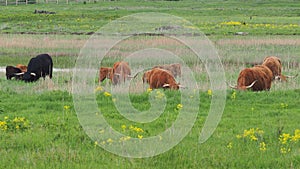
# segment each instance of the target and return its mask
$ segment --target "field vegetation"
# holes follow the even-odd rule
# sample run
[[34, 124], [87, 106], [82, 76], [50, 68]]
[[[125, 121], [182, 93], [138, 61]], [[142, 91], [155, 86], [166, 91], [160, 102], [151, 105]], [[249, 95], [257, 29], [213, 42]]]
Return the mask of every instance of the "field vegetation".
[[[265, 56], [274, 55], [281, 58], [283, 66], [283, 75], [297, 75], [300, 70], [300, 33], [299, 16], [300, 4], [293, 1], [237, 1], [233, 0], [223, 1], [139, 1], [128, 0], [120, 1], [72, 2], [68, 4], [38, 3], [40, 4], [2, 6], [0, 17], [0, 69], [8, 65], [27, 64], [30, 58], [40, 53], [49, 53], [53, 59], [55, 69], [53, 79], [40, 80], [35, 83], [25, 83], [21, 81], [6, 81], [5, 72], [0, 71], [0, 168], [300, 168], [300, 127], [298, 123], [300, 116], [300, 78], [288, 79], [288, 82], [274, 82], [270, 91], [256, 92], [241, 92], [226, 88], [226, 104], [220, 123], [211, 137], [205, 143], [199, 144], [199, 136], [210, 109], [211, 101], [217, 91], [211, 90], [210, 81], [204, 65], [191, 62], [186, 63], [195, 74], [199, 89], [200, 100], [199, 111], [193, 128], [181, 142], [169, 151], [153, 157], [143, 158], [125, 158], [106, 151], [100, 146], [114, 146], [121, 142], [125, 142], [133, 138], [143, 139], [160, 134], [173, 124], [181, 110], [189, 108], [189, 104], [182, 104], [180, 99], [181, 91], [148, 90], [146, 85], [137, 80], [130, 90], [130, 101], [134, 108], [141, 111], [151, 109], [150, 97], [159, 102], [163, 98], [168, 100], [161, 116], [150, 123], [138, 123], [127, 119], [115, 108], [115, 102], [121, 102], [109, 91], [110, 87], [108, 80], [99, 85], [96, 74], [94, 92], [99, 109], [93, 116], [103, 115], [112, 128], [128, 136], [117, 139], [101, 139], [104, 134], [111, 131], [106, 128], [99, 128], [98, 139], [91, 139], [81, 125], [75, 110], [72, 92], [73, 69], [81, 49], [92, 34], [102, 26], [115, 19], [131, 14], [142, 12], [162, 12], [182, 17], [190, 21], [207, 35], [217, 50], [224, 68], [227, 83], [235, 84], [240, 70], [261, 62]], [[111, 66], [116, 61], [137, 48], [141, 41], [155, 41], [163, 44], [166, 40], [150, 36], [148, 39], [129, 39], [124, 48], [122, 46], [112, 49], [110, 56], [103, 60], [105, 66]], [[34, 14], [34, 9], [53, 11], [57, 14]], [[236, 35], [237, 32], [244, 32], [244, 35]], [[185, 54], [185, 49], [177, 50]], [[165, 141], [162, 136], [160, 141]]]

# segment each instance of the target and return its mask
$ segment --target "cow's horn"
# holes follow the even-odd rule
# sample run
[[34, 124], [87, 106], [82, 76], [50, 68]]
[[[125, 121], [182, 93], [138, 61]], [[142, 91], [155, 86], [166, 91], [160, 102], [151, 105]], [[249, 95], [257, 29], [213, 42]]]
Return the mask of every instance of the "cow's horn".
[[286, 75], [287, 78], [294, 78], [298, 76], [298, 74], [297, 74], [294, 76]]
[[118, 73], [114, 73], [115, 76], [120, 76], [122, 75]]
[[177, 85], [180, 87], [178, 88], [181, 88], [185, 89], [186, 87], [181, 85]]
[[169, 87], [171, 85], [169, 84], [164, 84], [163, 87]]
[[237, 86], [234, 86], [229, 84], [229, 87], [233, 89], [237, 89]]
[[34, 73], [30, 73], [30, 75], [35, 76], [37, 75]]
[[18, 76], [21, 75], [22, 75], [25, 73], [23, 72], [21, 73], [17, 73], [13, 74]]
[[248, 86], [246, 86], [246, 89], [248, 89], [252, 87], [257, 81], [256, 79], [254, 82], [251, 82], [253, 83]]

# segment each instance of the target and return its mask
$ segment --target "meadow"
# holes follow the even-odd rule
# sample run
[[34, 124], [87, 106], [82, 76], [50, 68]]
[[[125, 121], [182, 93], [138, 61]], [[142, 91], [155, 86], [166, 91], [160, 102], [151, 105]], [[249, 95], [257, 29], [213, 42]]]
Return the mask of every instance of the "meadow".
[[[199, 143], [199, 136], [217, 91], [211, 89], [211, 83], [204, 65], [187, 60], [187, 64], [194, 73], [198, 85], [199, 107], [195, 122], [186, 136], [170, 150], [156, 156], [144, 158], [134, 158], [122, 157], [109, 152], [103, 148], [117, 147], [136, 138], [140, 142], [158, 135], [158, 144], [166, 142], [167, 138], [160, 135], [174, 123], [182, 111], [193, 110], [190, 104], [182, 103], [181, 93], [188, 89], [178, 91], [160, 90], [148, 90], [146, 85], [141, 84], [139, 75], [133, 82], [129, 95], [132, 106], [139, 111], [151, 110], [152, 102], [162, 103], [166, 99], [162, 114], [156, 119], [148, 123], [135, 122], [125, 118], [127, 114], [135, 116], [132, 111], [120, 114], [115, 103], [124, 104], [117, 95], [111, 92], [108, 80], [99, 85], [95, 74], [95, 86], [92, 90], [97, 102], [99, 111], [89, 114], [90, 118], [98, 119], [101, 114], [109, 125], [115, 130], [127, 136], [116, 139], [107, 137], [111, 130], [100, 125], [95, 137], [90, 137], [78, 117], [72, 89], [73, 71], [78, 55], [91, 34], [110, 21], [127, 15], [142, 12], [162, 12], [180, 16], [194, 23], [196, 27], [205, 33], [217, 50], [228, 83], [235, 84], [240, 69], [261, 63], [265, 56], [274, 55], [281, 58], [283, 66], [283, 74], [292, 75], [298, 74], [300, 69], [299, 11], [300, 5], [292, 1], [187, 1], [98, 1], [84, 4], [83, 2], [64, 4], [36, 4], [1, 7], [0, 22], [0, 67], [21, 63], [27, 64], [30, 58], [40, 53], [48, 53], [52, 56], [55, 69], [67, 69], [72, 71], [55, 71], [52, 80], [48, 79], [28, 84], [21, 81], [6, 81], [5, 72], [0, 72], [0, 168], [300, 168], [300, 127], [298, 123], [300, 116], [300, 78], [288, 79], [288, 82], [273, 82], [271, 91], [253, 92], [249, 91], [241, 92], [226, 88], [226, 103], [221, 120], [211, 137], [205, 143]], [[134, 51], [144, 41], [154, 45], [156, 41], [163, 49], [168, 41], [159, 37], [150, 37], [141, 39], [129, 39], [125, 45], [114, 48], [103, 61], [104, 66], [109, 66], [129, 53]], [[35, 9], [55, 11], [55, 15], [42, 15], [32, 14]], [[171, 45], [186, 57], [186, 50]], [[248, 32], [245, 36], [235, 35], [236, 32]], [[155, 149], [155, 147], [138, 147], [142, 149]]]

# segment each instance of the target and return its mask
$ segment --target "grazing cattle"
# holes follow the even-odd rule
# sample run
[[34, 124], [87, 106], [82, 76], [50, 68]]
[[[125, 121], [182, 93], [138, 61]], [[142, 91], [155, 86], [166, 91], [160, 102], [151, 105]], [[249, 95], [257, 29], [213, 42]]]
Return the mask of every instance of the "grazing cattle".
[[286, 81], [286, 77], [281, 74], [282, 68], [281, 60], [277, 57], [273, 56], [269, 56], [265, 58], [262, 64], [263, 65], [267, 66], [272, 72], [273, 74], [272, 80], [275, 80], [277, 78], [282, 79], [280, 80]]
[[176, 90], [178, 90], [180, 86], [181, 87], [179, 83], [176, 83], [174, 76], [168, 71], [163, 69], [157, 68], [151, 69], [153, 70], [148, 71], [147, 76], [148, 78], [146, 79], [150, 82], [149, 83], [151, 89], [160, 88], [168, 88]]
[[130, 78], [131, 76], [130, 77], [131, 73], [131, 70], [128, 63], [123, 61], [121, 62], [116, 62], [113, 66], [112, 75], [110, 77], [111, 80], [113, 85], [119, 84], [126, 81], [126, 79]]
[[99, 80], [98, 81], [99, 83], [103, 81], [107, 78], [110, 79], [110, 77], [112, 73], [113, 69], [109, 67], [101, 67], [99, 71]]
[[27, 72], [27, 66], [22, 64], [17, 64], [16, 67], [18, 68], [23, 72]]
[[26, 82], [31, 82], [36, 81], [41, 77], [45, 78], [48, 74], [51, 80], [52, 76], [53, 68], [53, 62], [51, 57], [47, 54], [41, 54], [33, 58], [31, 58], [27, 67], [27, 72], [24, 73], [23, 80]]
[[239, 90], [243, 90], [250, 89], [254, 91], [270, 90], [272, 81], [273, 74], [271, 70], [267, 67], [263, 65], [259, 65], [251, 68], [247, 68], [242, 70], [239, 75], [237, 82], [237, 86], [229, 86], [232, 88]]
[[13, 66], [7, 66], [6, 69], [6, 76], [7, 80], [11, 80], [13, 77], [18, 80], [21, 79], [23, 79], [21, 78], [23, 77], [18, 74], [22, 73], [21, 69], [18, 68]]
[[143, 83], [146, 83], [144, 82], [149, 83], [149, 76], [152, 70], [150, 70], [146, 71], [143, 75], [142, 79]]
[[282, 75], [282, 64], [280, 58], [273, 56], [267, 56], [264, 60], [262, 64], [263, 65], [267, 66], [272, 72], [273, 74], [272, 80], [277, 80], [277, 79], [281, 81], [287, 81], [287, 78], [293, 78], [297, 76], [296, 74], [296, 76]]
[[159, 68], [167, 70], [171, 72], [174, 77], [180, 77], [181, 75], [181, 65], [177, 63], [173, 64], [169, 64], [165, 65], [154, 66], [153, 68]]

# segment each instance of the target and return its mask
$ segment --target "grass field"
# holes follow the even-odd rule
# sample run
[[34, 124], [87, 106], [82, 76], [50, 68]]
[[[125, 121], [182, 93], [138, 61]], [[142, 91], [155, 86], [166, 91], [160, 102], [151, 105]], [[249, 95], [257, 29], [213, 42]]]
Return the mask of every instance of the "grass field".
[[[26, 84], [20, 81], [6, 81], [5, 72], [0, 72], [0, 168], [173, 168], [300, 168], [300, 127], [298, 123], [300, 116], [300, 78], [290, 79], [286, 82], [274, 82], [270, 91], [256, 92], [241, 92], [226, 88], [226, 103], [221, 120], [211, 137], [205, 143], [199, 143], [199, 137], [217, 92], [212, 88], [208, 74], [203, 64], [186, 59], [186, 64], [194, 74], [198, 84], [194, 91], [199, 91], [199, 110], [194, 124], [182, 141], [168, 151], [153, 157], [141, 158], [133, 158], [121, 157], [105, 150], [124, 145], [136, 138], [135, 144], [139, 145], [151, 137], [158, 136], [157, 146], [149, 147], [137, 147], [142, 150], [152, 150], [164, 143], [173, 141], [164, 136], [163, 132], [174, 124], [182, 112], [195, 109], [191, 103], [182, 102], [181, 94], [190, 90], [185, 88], [179, 91], [147, 90], [148, 87], [141, 84], [139, 75], [131, 84], [129, 98], [132, 105], [136, 110], [143, 111], [152, 110], [152, 102], [162, 109], [162, 114], [149, 123], [134, 122], [125, 117], [141, 116], [139, 112], [133, 112], [120, 97], [123, 93], [111, 93], [110, 84], [106, 81], [99, 86], [95, 73], [95, 89], [91, 89], [96, 99], [98, 111], [88, 114], [92, 124], [103, 116], [108, 124], [115, 130], [127, 137], [108, 137], [112, 129], [96, 123], [97, 131], [92, 138], [76, 110], [76, 97], [72, 93], [73, 72], [55, 71], [52, 79], [40, 80], [35, 83]], [[241, 69], [261, 62], [265, 56], [272, 55], [280, 57], [283, 65], [283, 74], [296, 75], [300, 70], [300, 34], [299, 16], [300, 4], [293, 1], [233, 1], [129, 1], [98, 1], [94, 3], [45, 4], [1, 6], [0, 23], [0, 67], [21, 63], [27, 64], [30, 58], [40, 53], [48, 53], [52, 56], [55, 69], [71, 69], [75, 67], [77, 57], [92, 33], [97, 31], [100, 27], [113, 20], [127, 15], [142, 12], [162, 12], [179, 16], [190, 21], [207, 35], [219, 54], [227, 82], [234, 84]], [[114, 48], [103, 61], [104, 66], [111, 66], [114, 62], [135, 51], [143, 44], [164, 49], [168, 47], [174, 48], [178, 54], [188, 58], [189, 53], [163, 37], [150, 37], [139, 39], [133, 38]], [[53, 15], [32, 14], [35, 9], [57, 12]], [[115, 106], [119, 103], [127, 112], [121, 114]], [[245, 36], [234, 35], [237, 32], [248, 32]], [[151, 62], [151, 59], [139, 61]], [[191, 124], [183, 124], [183, 128]]]

